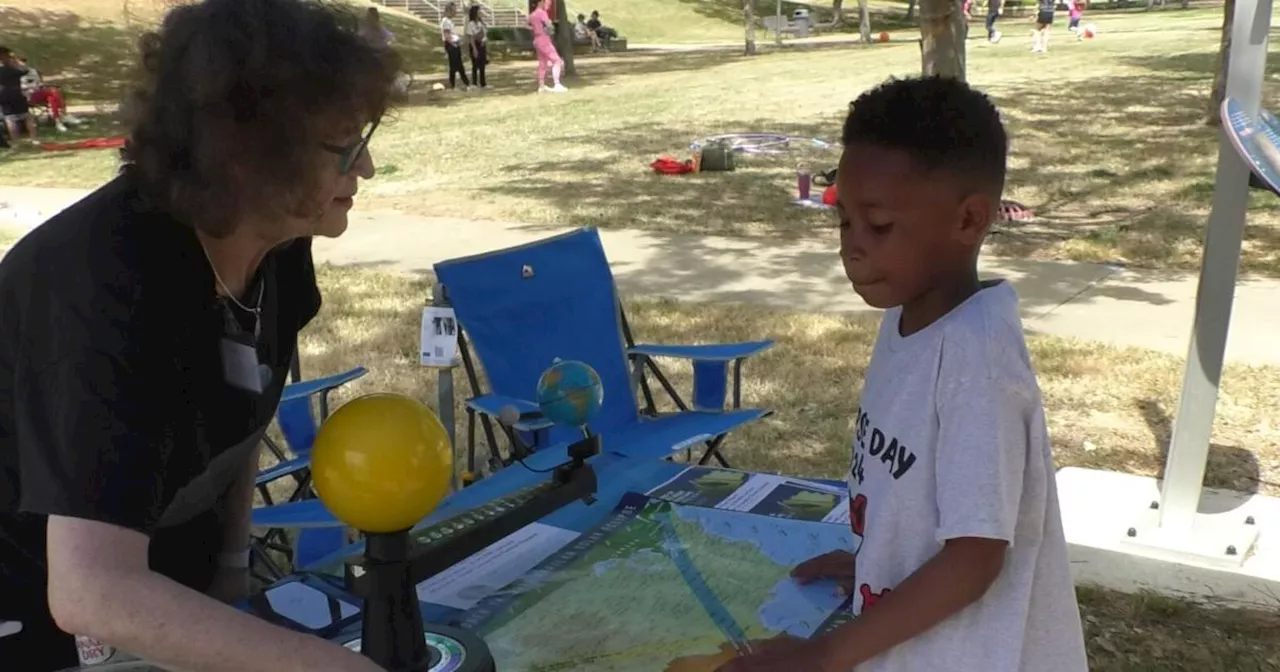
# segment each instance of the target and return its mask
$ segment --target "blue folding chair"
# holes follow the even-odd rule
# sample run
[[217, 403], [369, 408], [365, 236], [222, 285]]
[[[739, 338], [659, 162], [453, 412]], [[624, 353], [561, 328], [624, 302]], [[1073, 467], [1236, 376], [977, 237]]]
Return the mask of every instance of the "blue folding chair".
[[[276, 421], [289, 449], [287, 454], [270, 436], [263, 436], [264, 444], [277, 460], [276, 464], [260, 471], [254, 483], [265, 505], [259, 509], [274, 507], [277, 503], [268, 488], [273, 482], [286, 478], [294, 479], [294, 488], [285, 501], [293, 502], [312, 497], [310, 466], [311, 452], [319, 425], [329, 416], [329, 396], [331, 392], [365, 375], [369, 371], [361, 366], [330, 376], [305, 381], [301, 380], [300, 362], [295, 354], [291, 367], [291, 383], [285, 387], [276, 415]], [[251, 549], [255, 560], [255, 573], [261, 578], [277, 579], [286, 573], [274, 561], [268, 551], [276, 551], [286, 556], [296, 565], [298, 561], [327, 554], [346, 543], [345, 529], [331, 528], [300, 531], [295, 542], [291, 543], [284, 527], [263, 528], [261, 535], [253, 540]], [[318, 407], [319, 423], [316, 416], [313, 400]]]
[[[635, 345], [617, 294], [612, 273], [597, 231], [591, 227], [521, 246], [438, 263], [434, 269], [459, 322], [459, 349], [474, 397], [468, 400], [468, 472], [476, 472], [476, 420], [481, 422], [490, 450], [489, 470], [495, 471], [521, 457], [517, 445], [508, 434], [508, 456], [502, 456], [492, 423], [506, 406], [514, 406], [522, 415], [514, 429], [535, 449], [581, 438], [573, 429], [554, 426], [538, 417], [534, 398], [538, 376], [557, 359], [586, 361], [600, 374], [604, 389], [603, 407], [593, 420], [591, 428], [603, 438], [604, 449], [629, 457], [668, 459], [683, 450], [691, 461], [695, 445], [705, 447], [699, 463], [717, 462], [729, 466], [720, 448], [731, 431], [765, 417], [770, 411], [741, 408], [741, 362], [772, 347], [772, 341], [686, 346]], [[692, 360], [694, 376], [692, 404], [686, 403], [654, 361], [662, 357]], [[652, 374], [679, 410], [673, 413], [658, 413], [648, 379]], [[488, 392], [483, 394], [476, 360], [483, 366]], [[727, 407], [730, 368], [733, 376], [731, 405]], [[637, 388], [644, 397], [643, 408], [637, 401]]]

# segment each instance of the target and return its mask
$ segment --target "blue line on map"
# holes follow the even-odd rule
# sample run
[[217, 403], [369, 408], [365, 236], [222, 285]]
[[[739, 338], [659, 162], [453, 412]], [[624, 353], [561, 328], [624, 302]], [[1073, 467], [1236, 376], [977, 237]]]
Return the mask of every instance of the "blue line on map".
[[672, 525], [669, 513], [663, 513], [656, 516], [662, 522], [663, 534], [666, 548], [673, 562], [698, 601], [709, 616], [731, 643], [738, 645], [747, 642], [746, 633], [733, 617], [727, 608], [715, 595], [686, 552]]

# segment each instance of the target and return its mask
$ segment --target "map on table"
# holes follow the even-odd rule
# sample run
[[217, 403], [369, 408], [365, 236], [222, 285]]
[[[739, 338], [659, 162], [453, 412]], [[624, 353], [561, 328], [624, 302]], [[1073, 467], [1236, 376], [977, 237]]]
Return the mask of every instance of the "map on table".
[[788, 576], [797, 563], [832, 550], [854, 548], [849, 527], [672, 503], [633, 493], [626, 496], [604, 524], [555, 554], [519, 580], [483, 600], [461, 617], [458, 624], [479, 634], [489, 646], [498, 668], [504, 672], [531, 672], [549, 670], [590, 670], [598, 672], [711, 672], [734, 655], [734, 643], [783, 635], [810, 637], [849, 619], [849, 604], [829, 581], [801, 587]]

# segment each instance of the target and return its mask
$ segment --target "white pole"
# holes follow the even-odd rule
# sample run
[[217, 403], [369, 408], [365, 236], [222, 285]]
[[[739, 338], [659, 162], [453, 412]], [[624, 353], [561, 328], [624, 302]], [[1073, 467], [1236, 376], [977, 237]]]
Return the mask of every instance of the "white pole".
[[776, 21], [775, 40], [776, 44], [780, 46], [782, 43], [782, 31], [785, 24], [783, 21], [782, 6], [782, 0], [777, 0], [776, 5]]
[[[1249, 193], [1249, 169], [1228, 140], [1224, 130], [1220, 131], [1216, 183], [1205, 238], [1201, 272], [1182, 392], [1165, 469], [1160, 508], [1160, 527], [1190, 529], [1197, 511], [1205, 473], [1232, 308]], [[1236, 99], [1250, 114], [1256, 114], [1260, 104], [1272, 10], [1272, 0], [1236, 0], [1225, 95]]]

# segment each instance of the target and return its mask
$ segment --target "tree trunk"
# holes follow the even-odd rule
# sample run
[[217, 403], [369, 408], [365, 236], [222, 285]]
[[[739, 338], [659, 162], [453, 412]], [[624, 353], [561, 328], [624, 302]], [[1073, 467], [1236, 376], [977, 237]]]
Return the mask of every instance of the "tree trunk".
[[871, 30], [869, 16], [868, 0], [859, 0], [859, 4], [860, 38], [863, 43], [871, 43]]
[[815, 31], [820, 30], [833, 29], [842, 26], [844, 22], [843, 0], [833, 0], [832, 5], [832, 16], [831, 20], [827, 22], [811, 24], [811, 30]]
[[1224, 6], [1224, 16], [1221, 30], [1220, 45], [1215, 73], [1205, 123], [1210, 126], [1221, 126], [1221, 120], [1219, 111], [1226, 94], [1227, 76], [1230, 56], [1232, 27], [1234, 20], [1235, 0], [1226, 0]]
[[554, 42], [556, 49], [564, 63], [562, 73], [566, 77], [577, 77], [574, 61], [574, 50], [573, 25], [568, 15], [564, 0], [553, 0], [553, 11], [555, 19], [555, 29]]
[[744, 54], [751, 55], [757, 54], [755, 36], [755, 27], [754, 4], [755, 0], [746, 0], [743, 10], [744, 14], [745, 42]]
[[958, 0], [921, 0], [919, 22], [921, 32], [922, 76], [940, 75], [965, 80], [965, 43], [967, 35], [967, 22]]
[[905, 17], [907, 21], [911, 21], [914, 17], [916, 5], [916, 0], [908, 0], [906, 12], [906, 16]]

